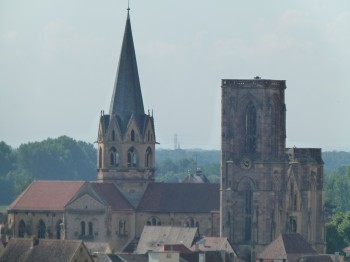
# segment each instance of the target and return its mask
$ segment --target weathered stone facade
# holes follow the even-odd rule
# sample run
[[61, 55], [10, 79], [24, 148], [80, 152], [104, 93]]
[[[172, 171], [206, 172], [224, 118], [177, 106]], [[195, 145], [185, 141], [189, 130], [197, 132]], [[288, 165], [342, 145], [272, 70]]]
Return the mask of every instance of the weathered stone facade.
[[301, 233], [319, 252], [323, 252], [325, 247], [324, 234], [323, 205], [323, 163], [320, 149], [285, 149], [286, 129], [286, 111], [284, 94], [286, 87], [285, 81], [261, 79], [257, 77], [252, 80], [226, 79], [222, 81], [222, 146], [221, 207], [221, 233], [229, 238], [233, 245], [239, 247], [239, 253], [244, 257], [249, 257], [260, 251], [281, 233], [296, 232]]

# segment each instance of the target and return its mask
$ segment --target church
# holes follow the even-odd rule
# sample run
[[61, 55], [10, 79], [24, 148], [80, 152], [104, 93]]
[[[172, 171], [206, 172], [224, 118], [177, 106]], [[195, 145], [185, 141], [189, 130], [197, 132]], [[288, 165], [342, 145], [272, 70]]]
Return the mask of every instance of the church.
[[8, 237], [29, 237], [67, 239], [79, 239], [92, 242], [107, 242], [117, 252], [133, 252], [145, 225], [159, 226], [164, 225], [188, 227], [197, 227], [200, 236], [227, 236], [242, 258], [257, 254], [282, 233], [298, 232], [318, 251], [323, 253], [325, 249], [325, 240], [323, 210], [323, 163], [320, 149], [286, 148], [286, 108], [284, 99], [285, 81], [256, 78], [248, 80], [226, 79], [221, 81], [222, 101], [221, 185], [206, 183], [155, 183], [155, 147], [156, 143], [155, 121], [152, 112], [145, 113], [128, 8], [125, 30], [109, 112], [102, 111], [98, 125], [97, 148], [97, 181], [35, 181], [8, 207]]

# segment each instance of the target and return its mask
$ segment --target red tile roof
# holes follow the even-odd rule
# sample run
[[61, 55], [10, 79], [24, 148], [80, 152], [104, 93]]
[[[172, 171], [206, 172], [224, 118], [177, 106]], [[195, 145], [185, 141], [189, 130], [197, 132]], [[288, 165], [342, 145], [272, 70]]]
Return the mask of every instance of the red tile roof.
[[85, 183], [84, 181], [42, 181], [38, 181], [34, 181], [9, 207], [9, 210], [46, 210], [63, 211], [65, 206]]
[[95, 182], [91, 182], [91, 185], [95, 192], [110, 206], [113, 211], [120, 210], [133, 210], [132, 206], [113, 183], [104, 182], [104, 183]]
[[197, 213], [209, 213], [220, 208], [219, 184], [211, 184], [203, 183], [205, 184], [183, 183], [150, 183], [138, 207], [138, 211], [149, 212], [162, 212]]

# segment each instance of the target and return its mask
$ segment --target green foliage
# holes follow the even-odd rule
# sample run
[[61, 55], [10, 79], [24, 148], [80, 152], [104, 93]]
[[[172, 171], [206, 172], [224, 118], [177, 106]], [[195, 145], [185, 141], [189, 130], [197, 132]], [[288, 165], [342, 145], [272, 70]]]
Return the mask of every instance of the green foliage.
[[350, 211], [346, 212], [339, 212], [335, 214], [332, 216], [332, 220], [328, 223], [326, 225], [326, 232], [327, 240], [326, 238], [327, 246], [327, 253], [329, 254], [337, 252], [341, 252], [343, 248], [349, 245], [350, 239]]
[[326, 198], [326, 202], [328, 202], [335, 207], [334, 211], [338, 212], [340, 211], [344, 212], [350, 210], [350, 167], [343, 167], [339, 170], [335, 170], [332, 174], [325, 178], [325, 184]]
[[205, 151], [203, 150], [166, 150], [162, 149], [156, 151], [156, 181], [161, 182], [179, 182], [183, 180], [189, 173], [195, 173], [197, 168], [201, 168], [203, 174], [208, 178], [210, 182], [215, 183], [220, 183], [220, 151], [216, 150]]
[[350, 152], [338, 151], [327, 151], [329, 152], [324, 152], [322, 153], [322, 157], [325, 163], [325, 168], [326, 170], [331, 172], [336, 169], [343, 166], [350, 166]]
[[0, 178], [2, 178], [6, 176], [8, 172], [12, 169], [14, 157], [12, 152], [12, 148], [4, 142], [2, 140], [0, 143]]
[[18, 162], [17, 164], [20, 169], [25, 170], [36, 179], [77, 180], [94, 180], [96, 177], [96, 162], [97, 154], [95, 149], [92, 144], [88, 144], [80, 141], [78, 142], [71, 138], [64, 136], [62, 136], [56, 139], [49, 139], [39, 142], [30, 143], [21, 145], [17, 150], [18, 158]]
[[96, 165], [97, 153], [93, 145], [85, 142], [75, 140], [66, 136], [62, 136], [56, 139], [47, 139], [43, 141], [23, 144], [17, 149], [13, 149], [3, 142], [0, 142], [0, 204], [8, 204], [18, 195], [31, 183], [33, 179], [58, 180], [96, 180]]

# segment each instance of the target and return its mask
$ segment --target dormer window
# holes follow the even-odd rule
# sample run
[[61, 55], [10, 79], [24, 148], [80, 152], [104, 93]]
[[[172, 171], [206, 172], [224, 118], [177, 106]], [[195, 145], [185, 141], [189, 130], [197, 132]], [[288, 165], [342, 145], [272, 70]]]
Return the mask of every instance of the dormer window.
[[146, 151], [145, 163], [146, 161], [145, 165], [147, 168], [153, 167], [152, 166], [152, 152], [151, 148], [148, 148]]
[[135, 141], [135, 133], [133, 129], [131, 132], [131, 137], [130, 135], [131, 141]]

